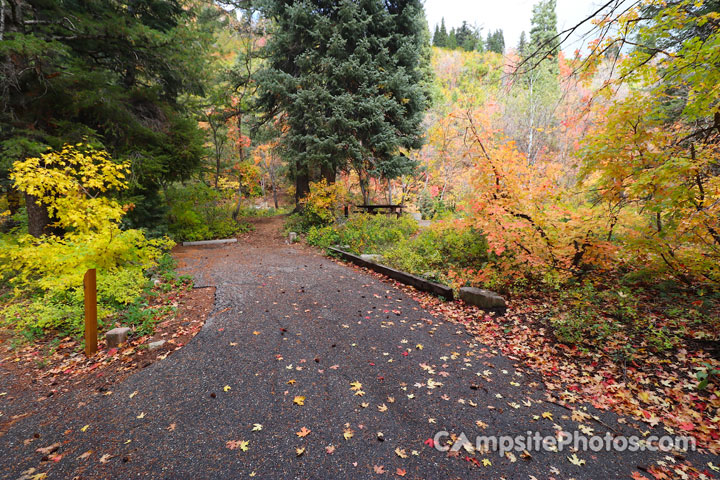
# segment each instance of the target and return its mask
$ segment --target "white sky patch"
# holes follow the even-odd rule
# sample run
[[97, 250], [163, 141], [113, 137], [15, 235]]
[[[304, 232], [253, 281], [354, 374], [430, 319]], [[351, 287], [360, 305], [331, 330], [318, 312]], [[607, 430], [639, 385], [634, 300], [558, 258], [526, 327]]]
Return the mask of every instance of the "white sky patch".
[[[474, 26], [482, 28], [482, 36], [486, 39], [488, 31], [503, 30], [507, 49], [516, 48], [522, 30], [529, 34], [533, 6], [538, 0], [425, 0], [425, 9], [431, 35], [434, 31], [435, 25], [440, 23], [443, 16], [448, 31], [453, 27], [457, 28], [465, 21]], [[558, 18], [558, 31], [570, 28], [594, 12], [603, 2], [596, 0], [558, 0], [556, 10]], [[572, 54], [578, 47], [585, 54], [586, 49], [580, 40], [580, 35], [588, 31], [590, 26], [586, 25], [579, 34], [574, 34], [563, 46], [563, 50], [568, 54]]]

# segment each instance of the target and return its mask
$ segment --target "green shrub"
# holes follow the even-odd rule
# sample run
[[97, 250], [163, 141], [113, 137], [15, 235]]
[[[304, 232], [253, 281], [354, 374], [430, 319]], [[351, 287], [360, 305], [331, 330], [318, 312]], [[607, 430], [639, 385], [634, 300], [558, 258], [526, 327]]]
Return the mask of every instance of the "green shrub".
[[234, 206], [232, 200], [223, 193], [201, 183], [186, 186], [172, 186], [165, 191], [166, 201], [170, 205], [168, 222], [170, 235], [177, 241], [193, 241], [232, 237], [236, 234], [247, 231], [251, 228], [248, 224], [238, 223], [232, 217]]
[[419, 195], [418, 202], [418, 207], [423, 219], [443, 219], [452, 217], [456, 211], [456, 206], [454, 201], [443, 200], [438, 197], [432, 197], [428, 192], [424, 191]]
[[672, 349], [681, 341], [681, 329], [672, 330], [665, 325], [658, 325], [653, 322], [653, 316], [640, 313], [638, 296], [642, 292], [634, 292], [627, 288], [599, 289], [587, 280], [582, 285], [570, 286], [560, 293], [560, 299], [550, 320], [556, 336], [561, 342], [580, 346], [587, 349], [592, 348], [625, 355], [632, 355], [638, 346], [643, 346], [653, 351], [662, 352]]
[[480, 268], [488, 261], [487, 242], [482, 233], [472, 228], [452, 223], [438, 223], [427, 229], [423, 230], [415, 237], [408, 238], [387, 250], [383, 254], [385, 262], [391, 266], [435, 280], [451, 283], [458, 283], [448, 277], [450, 271], [458, 272], [469, 269], [476, 270]]
[[341, 205], [346, 194], [341, 184], [335, 183], [330, 184], [324, 179], [318, 182], [310, 182], [310, 193], [300, 201], [300, 211], [289, 216], [285, 225], [285, 230], [290, 231], [306, 233], [313, 227], [321, 227], [333, 224], [340, 216]]
[[309, 244], [325, 248], [337, 244], [349, 246], [348, 250], [356, 254], [369, 253], [380, 253], [416, 233], [418, 229], [417, 221], [405, 215], [399, 218], [380, 215], [357, 214], [352, 216], [344, 223], [331, 226], [319, 227], [312, 227], [308, 232], [307, 240]]
[[341, 237], [336, 228], [332, 226], [326, 226], [320, 227], [312, 226], [308, 232], [306, 238], [308, 243], [315, 246], [325, 249], [332, 246], [337, 245], [341, 242]]

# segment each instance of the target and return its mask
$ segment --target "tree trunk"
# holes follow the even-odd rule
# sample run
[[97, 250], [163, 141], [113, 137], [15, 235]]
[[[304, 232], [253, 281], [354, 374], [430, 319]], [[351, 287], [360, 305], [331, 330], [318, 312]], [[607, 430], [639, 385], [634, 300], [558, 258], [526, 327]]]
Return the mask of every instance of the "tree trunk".
[[274, 205], [274, 208], [277, 210], [279, 207], [278, 202], [278, 198], [277, 189], [275, 185], [273, 183], [272, 189]]
[[39, 237], [50, 232], [50, 220], [47, 208], [43, 205], [37, 203], [37, 197], [25, 194], [26, 205], [28, 217], [28, 233], [35, 237]]
[[321, 167], [321, 177], [326, 180], [327, 184], [330, 185], [334, 184], [336, 180], [336, 168], [333, 164], [329, 166], [324, 164]]
[[15, 189], [11, 187], [9, 187], [6, 194], [7, 199], [8, 203], [8, 208], [11, 215], [15, 215], [20, 210], [21, 204], [21, 196], [19, 192]]
[[295, 193], [296, 209], [297, 210], [299, 209], [300, 201], [301, 200], [308, 195], [310, 190], [309, 187], [310, 180], [307, 171], [299, 170], [296, 175], [295, 181], [296, 189]]
[[363, 199], [363, 203], [366, 205], [370, 204], [369, 191], [369, 182], [367, 178], [364, 178], [360, 172], [358, 172], [359, 182], [360, 187]]
[[[236, 207], [232, 215], [233, 220], [236, 221], [239, 214], [241, 208], [242, 196], [242, 169], [240, 169], [238, 175], [238, 199]], [[238, 128], [238, 134], [240, 139], [242, 139], [242, 115], [238, 114], [237, 124]], [[244, 148], [241, 140], [239, 143], [239, 160], [241, 164], [244, 160]]]

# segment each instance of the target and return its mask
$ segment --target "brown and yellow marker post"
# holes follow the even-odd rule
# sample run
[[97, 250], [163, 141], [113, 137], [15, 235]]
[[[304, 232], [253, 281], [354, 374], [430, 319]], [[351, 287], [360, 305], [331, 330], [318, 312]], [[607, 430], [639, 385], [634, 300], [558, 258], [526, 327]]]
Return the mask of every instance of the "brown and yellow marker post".
[[96, 273], [96, 269], [89, 269], [84, 276], [84, 296], [85, 318], [85, 353], [88, 357], [97, 352], [97, 296]]

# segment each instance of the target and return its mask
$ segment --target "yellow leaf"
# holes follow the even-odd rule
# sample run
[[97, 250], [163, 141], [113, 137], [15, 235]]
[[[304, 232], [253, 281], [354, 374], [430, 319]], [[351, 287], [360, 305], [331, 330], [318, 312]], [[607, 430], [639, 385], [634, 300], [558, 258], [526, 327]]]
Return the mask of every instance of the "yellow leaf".
[[231, 388], [229, 385], [227, 385], [223, 387], [224, 392], [227, 392], [232, 389]]
[[547, 411], [542, 413], [542, 418], [548, 419], [552, 421], [553, 421], [553, 416], [551, 412], [547, 412]]
[[568, 459], [573, 465], [580, 466], [585, 465], [586, 461], [582, 459], [579, 459], [576, 454], [572, 454], [574, 455], [566, 457], [568, 458]]
[[305, 401], [305, 396], [295, 396], [293, 401], [296, 405], [303, 406]]
[[81, 428], [82, 433], [83, 432], [86, 432], [88, 429], [90, 425], [85, 425], [85, 426]]

